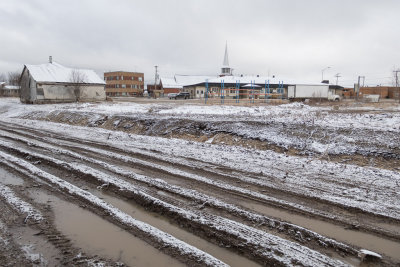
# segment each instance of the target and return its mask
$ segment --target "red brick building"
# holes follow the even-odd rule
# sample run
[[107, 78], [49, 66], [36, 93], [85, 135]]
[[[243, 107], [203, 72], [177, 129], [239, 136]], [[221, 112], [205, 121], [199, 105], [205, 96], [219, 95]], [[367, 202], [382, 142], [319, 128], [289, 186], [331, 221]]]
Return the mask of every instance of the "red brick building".
[[104, 73], [104, 79], [106, 83], [106, 95], [110, 97], [136, 96], [143, 96], [144, 88], [144, 73], [131, 72], [117, 71], [115, 72], [108, 72]]
[[380, 95], [380, 98], [388, 98], [392, 99], [394, 98], [398, 99], [399, 97], [399, 93], [397, 88], [396, 87], [386, 86], [376, 86], [374, 87], [361, 87], [360, 90], [360, 95]]

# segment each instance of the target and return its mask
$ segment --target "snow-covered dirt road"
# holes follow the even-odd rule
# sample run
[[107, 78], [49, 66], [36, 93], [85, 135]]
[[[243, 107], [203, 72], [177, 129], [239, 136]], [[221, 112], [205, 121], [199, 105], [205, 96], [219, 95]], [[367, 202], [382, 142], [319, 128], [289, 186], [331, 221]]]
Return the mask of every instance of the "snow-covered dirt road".
[[[242, 107], [186, 106], [120, 103], [26, 106], [12, 100], [1, 100], [0, 105], [0, 197], [1, 201], [0, 230], [0, 256], [10, 265], [32, 261], [40, 265], [64, 263], [84, 266], [93, 264], [166, 266], [183, 264], [205, 266], [271, 266], [333, 266], [360, 265], [360, 249], [375, 251], [383, 256], [382, 260], [367, 262], [372, 266], [400, 264], [400, 216], [399, 131], [400, 116], [398, 108], [383, 109], [367, 108], [332, 110], [328, 107], [311, 107], [300, 104], [264, 107]], [[28, 241], [18, 243], [17, 232], [24, 237], [33, 236], [41, 242], [49, 241], [52, 247], [45, 253]], [[115, 241], [116, 245], [107, 246], [95, 241], [95, 236], [104, 236], [105, 243]], [[128, 252], [129, 244], [136, 244], [138, 248]], [[125, 244], [115, 252], [118, 243]]]

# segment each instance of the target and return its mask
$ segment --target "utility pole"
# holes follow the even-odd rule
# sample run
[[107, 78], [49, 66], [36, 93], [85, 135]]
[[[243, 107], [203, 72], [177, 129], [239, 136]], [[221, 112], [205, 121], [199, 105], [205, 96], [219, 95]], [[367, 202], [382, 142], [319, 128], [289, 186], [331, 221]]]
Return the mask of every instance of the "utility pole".
[[336, 85], [338, 85], [338, 79], [343, 76], [340, 76], [340, 73], [338, 73], [335, 75], [336, 79]]
[[357, 101], [359, 97], [360, 85], [360, 81], [362, 77], [363, 80], [363, 88], [364, 86], [365, 80], [365, 76], [358, 76], [357, 90], [356, 95]]
[[157, 84], [158, 74], [158, 67], [156, 64], [155, 69], [155, 84], [154, 82], [155, 86]]
[[158, 75], [158, 67], [156, 64], [155, 69], [155, 79], [153, 93], [155, 99], [156, 97], [155, 90], [156, 90]]
[[398, 73], [400, 72], [399, 68], [398, 70], [393, 71], [395, 75], [395, 82], [398, 95], [399, 102], [400, 104], [400, 91], [399, 84]]

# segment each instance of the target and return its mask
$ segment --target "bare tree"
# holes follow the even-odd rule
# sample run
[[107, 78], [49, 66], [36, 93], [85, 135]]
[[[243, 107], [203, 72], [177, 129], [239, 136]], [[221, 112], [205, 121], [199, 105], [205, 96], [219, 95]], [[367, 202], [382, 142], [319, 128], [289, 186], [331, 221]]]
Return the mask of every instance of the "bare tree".
[[0, 82], [6, 82], [7, 80], [6, 75], [4, 73], [0, 73]]
[[81, 71], [77, 69], [75, 69], [71, 71], [70, 78], [70, 83], [71, 83], [74, 90], [74, 93], [76, 101], [78, 101], [80, 100], [81, 90], [82, 85], [87, 82], [87, 78], [86, 74]]
[[9, 72], [8, 75], [8, 83], [9, 85], [20, 86], [20, 80], [21, 72], [17, 71], [13, 71], [15, 72]]

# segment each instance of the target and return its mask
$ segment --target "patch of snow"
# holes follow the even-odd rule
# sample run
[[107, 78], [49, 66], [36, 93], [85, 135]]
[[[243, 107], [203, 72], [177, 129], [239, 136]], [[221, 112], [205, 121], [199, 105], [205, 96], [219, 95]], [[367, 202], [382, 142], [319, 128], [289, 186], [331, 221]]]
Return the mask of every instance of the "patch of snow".
[[360, 252], [362, 255], [366, 255], [378, 258], [382, 259], [381, 258], [383, 257], [379, 254], [365, 249], [361, 249]]
[[7, 186], [2, 184], [0, 184], [0, 196], [4, 198], [8, 204], [21, 213], [25, 214], [27, 215], [26, 219], [30, 219], [31, 218], [36, 221], [44, 220], [43, 219], [43, 217], [40, 212], [31, 205], [28, 203], [24, 201], [15, 195], [13, 191]]
[[34, 253], [34, 246], [32, 245], [25, 245], [21, 247], [24, 253], [26, 258], [31, 261], [34, 265], [35, 266], [47, 266], [47, 261], [43, 258], [42, 254], [38, 253]]

